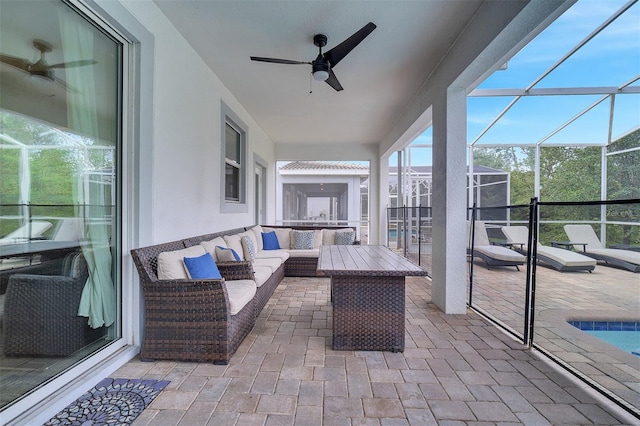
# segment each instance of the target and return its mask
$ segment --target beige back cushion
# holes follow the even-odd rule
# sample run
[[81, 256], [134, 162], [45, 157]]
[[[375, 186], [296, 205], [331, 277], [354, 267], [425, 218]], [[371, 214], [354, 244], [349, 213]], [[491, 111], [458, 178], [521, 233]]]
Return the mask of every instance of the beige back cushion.
[[353, 229], [351, 228], [343, 228], [341, 229], [323, 229], [322, 233], [323, 239], [323, 240], [322, 244], [327, 245], [334, 245], [335, 243], [335, 236], [336, 232], [344, 232], [353, 231]]
[[291, 236], [292, 228], [273, 228], [263, 227], [263, 232], [268, 232], [275, 231], [278, 242], [281, 249], [291, 249]]
[[323, 241], [323, 234], [324, 230], [322, 229], [318, 230], [315, 230], [314, 241], [314, 249], [317, 248], [318, 248], [322, 245]]
[[227, 244], [227, 247], [231, 248], [236, 251], [241, 260], [245, 260], [243, 247], [241, 241], [241, 234], [237, 234], [233, 235], [225, 235], [224, 238]]
[[527, 226], [503, 226], [501, 229], [503, 233], [509, 242], [513, 242], [515, 243], [527, 245], [529, 232]]
[[205, 250], [211, 254], [216, 262], [218, 262], [219, 261], [216, 255], [216, 251], [215, 248], [216, 246], [227, 247], [227, 244], [225, 240], [221, 237], [217, 237], [212, 240], [208, 241], [204, 241], [200, 244], [205, 248]]
[[[591, 225], [587, 224], [568, 224], [563, 227], [570, 241], [577, 244], [580, 243], [584, 243], [588, 244], [587, 251], [589, 248], [594, 249], [604, 248], [604, 247], [598, 237]], [[582, 250], [584, 246], [576, 246], [576, 249]]]
[[[486, 230], [484, 221], [475, 221], [475, 227], [474, 244], [476, 247], [483, 246], [489, 246], [490, 242]], [[471, 221], [467, 221], [467, 233], [468, 239], [467, 246], [470, 247], [471, 243]]]
[[203, 246], [199, 245], [194, 246], [179, 250], [160, 253], [158, 256], [157, 265], [157, 271], [158, 279], [162, 280], [181, 279], [185, 279], [189, 278], [183, 259], [185, 257], [198, 257], [204, 255], [206, 252]]

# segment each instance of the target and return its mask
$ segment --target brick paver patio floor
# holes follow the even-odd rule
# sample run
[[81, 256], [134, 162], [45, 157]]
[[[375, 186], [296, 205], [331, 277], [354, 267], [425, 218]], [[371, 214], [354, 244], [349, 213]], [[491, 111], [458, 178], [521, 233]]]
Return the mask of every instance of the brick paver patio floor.
[[472, 311], [465, 315], [445, 315], [430, 301], [430, 279], [422, 277], [407, 278], [406, 347], [404, 353], [336, 351], [331, 350], [332, 309], [328, 299], [329, 278], [285, 278], [259, 317], [256, 326], [226, 367], [205, 363], [131, 361], [114, 373], [111, 377], [171, 380], [167, 388], [136, 421], [135, 425], [450, 425], [560, 425], [595, 424], [599, 425], [632, 424], [640, 422], [553, 366], [536, 352], [530, 350]]

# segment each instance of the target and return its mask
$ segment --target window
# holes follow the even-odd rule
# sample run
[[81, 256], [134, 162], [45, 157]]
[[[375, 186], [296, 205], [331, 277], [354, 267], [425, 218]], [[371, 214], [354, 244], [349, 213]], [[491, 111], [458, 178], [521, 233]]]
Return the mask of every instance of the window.
[[221, 157], [224, 161], [222, 169], [221, 186], [221, 192], [222, 196], [221, 209], [221, 213], [236, 213], [247, 212], [246, 193], [246, 171], [247, 173], [246, 161], [247, 126], [236, 116], [226, 104], [222, 103], [222, 153]]
[[241, 134], [229, 124], [225, 123], [226, 128], [225, 137], [225, 201], [230, 202], [240, 202], [240, 179], [242, 167], [240, 163], [241, 145]]

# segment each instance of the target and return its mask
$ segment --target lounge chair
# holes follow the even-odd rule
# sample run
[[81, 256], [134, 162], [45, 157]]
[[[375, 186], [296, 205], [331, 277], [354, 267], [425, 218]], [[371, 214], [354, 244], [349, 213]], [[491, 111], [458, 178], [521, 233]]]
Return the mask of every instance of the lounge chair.
[[[537, 248], [537, 260], [545, 265], [562, 272], [573, 271], [587, 271], [591, 272], [597, 264], [596, 260], [578, 253], [560, 248], [547, 246], [538, 243]], [[513, 243], [517, 250], [524, 254], [528, 251], [527, 240], [528, 242], [528, 228], [525, 226], [503, 226], [501, 229], [509, 243]]]
[[82, 232], [83, 222], [81, 218], [73, 217], [69, 217], [67, 218], [62, 218], [59, 222], [56, 229], [52, 240], [57, 241], [80, 241]]
[[31, 239], [35, 239], [42, 238], [43, 234], [50, 228], [52, 227], [52, 223], [47, 221], [34, 220], [29, 223], [21, 226], [15, 230], [1, 238], [0, 239], [0, 245], [9, 244], [13, 244], [22, 242], [26, 242]]
[[467, 253], [480, 258], [485, 262], [488, 268], [492, 266], [515, 266], [518, 271], [520, 266], [526, 263], [526, 257], [514, 250], [498, 245], [491, 245], [486, 230], [484, 221], [475, 221], [474, 245], [472, 251], [471, 244], [471, 222], [467, 221], [467, 226], [468, 244]]
[[579, 225], [565, 225], [564, 230], [576, 250], [582, 251], [585, 255], [603, 262], [607, 265], [625, 269], [636, 273], [640, 272], [640, 252], [628, 250], [606, 248], [601, 242], [591, 226], [587, 224], [581, 224]]

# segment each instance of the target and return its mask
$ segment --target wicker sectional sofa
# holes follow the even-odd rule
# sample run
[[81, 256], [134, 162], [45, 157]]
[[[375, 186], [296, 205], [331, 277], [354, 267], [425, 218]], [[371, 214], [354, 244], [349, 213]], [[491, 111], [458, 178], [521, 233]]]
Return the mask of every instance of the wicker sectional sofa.
[[[208, 362], [226, 365], [255, 324], [256, 319], [284, 276], [315, 276], [320, 244], [336, 244], [336, 234], [354, 244], [355, 230], [351, 228], [280, 227], [253, 226], [197, 236], [176, 241], [130, 250], [143, 288], [145, 309], [143, 342], [140, 355], [143, 360], [163, 359]], [[211, 254], [223, 279], [192, 279], [184, 265], [183, 258], [200, 256], [206, 253]], [[279, 248], [264, 249], [263, 234], [275, 233]], [[303, 248], [299, 243], [302, 237], [309, 238], [312, 230], [313, 246], [306, 240]], [[233, 249], [237, 258], [229, 262], [226, 249]]]

